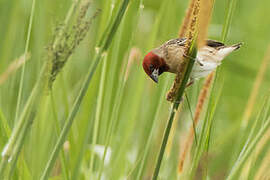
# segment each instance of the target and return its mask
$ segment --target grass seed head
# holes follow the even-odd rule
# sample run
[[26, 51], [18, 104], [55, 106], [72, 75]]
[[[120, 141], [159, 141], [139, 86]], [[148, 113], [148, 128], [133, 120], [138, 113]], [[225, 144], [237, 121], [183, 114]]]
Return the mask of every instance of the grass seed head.
[[72, 24], [74, 25], [62, 24], [58, 25], [55, 29], [53, 37], [51, 43], [47, 47], [47, 52], [48, 74], [48, 88], [51, 89], [54, 82], [58, 74], [62, 69], [68, 60], [80, 43], [86, 36], [92, 22], [96, 17], [99, 14], [100, 10], [96, 11], [96, 13], [91, 17], [87, 17], [87, 12], [90, 6], [90, 1], [84, 1], [81, 5], [78, 11], [79, 11], [77, 17]]
[[[193, 40], [195, 37], [197, 29], [197, 25], [198, 17], [200, 9], [200, 5], [201, 1], [199, 0], [191, 0], [191, 4], [189, 8], [185, 18], [184, 23], [189, 24], [189, 28], [187, 30], [185, 29], [186, 25], [184, 25], [181, 27], [180, 34], [182, 33], [187, 35], [187, 42], [185, 45], [185, 54], [189, 54], [189, 50]], [[187, 67], [187, 61], [183, 61], [178, 67], [179, 69], [175, 79], [172, 87], [168, 93], [167, 94], [167, 100], [173, 102], [176, 98], [176, 96], [180, 87], [181, 83], [182, 82], [184, 73]], [[190, 15], [192, 11], [192, 16], [190, 16]], [[193, 4], [194, 2], [194, 6]], [[192, 10], [191, 8], [192, 6]]]
[[200, 10], [199, 15], [198, 27], [199, 31], [198, 32], [198, 48], [200, 48], [204, 46], [207, 38], [208, 26], [211, 19], [211, 17], [213, 6], [213, 0], [200, 0], [202, 1]]
[[6, 71], [1, 74], [0, 77], [0, 85], [1, 85], [9, 78], [11, 74], [15, 72], [25, 63], [26, 63], [27, 60], [30, 59], [30, 53], [29, 53], [21, 55], [18, 59], [17, 59], [12, 62], [6, 70]]
[[195, 1], [197, 0], [191, 0], [188, 8], [186, 12], [186, 15], [180, 28], [179, 33], [179, 37], [185, 37], [188, 30], [188, 29], [192, 15], [192, 12], [194, 8], [195, 4]]
[[127, 81], [131, 69], [133, 64], [137, 62], [139, 65], [140, 61], [142, 55], [141, 52], [138, 48], [134, 47], [132, 48], [131, 48], [128, 59], [128, 61], [127, 65], [125, 69], [126, 69], [125, 71], [124, 80]]

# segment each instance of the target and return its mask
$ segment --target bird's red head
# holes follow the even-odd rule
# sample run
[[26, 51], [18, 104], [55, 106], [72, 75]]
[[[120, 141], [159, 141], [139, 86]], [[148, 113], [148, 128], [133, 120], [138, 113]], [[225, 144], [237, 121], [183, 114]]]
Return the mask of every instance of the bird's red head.
[[151, 79], [157, 83], [158, 81], [158, 76], [162, 74], [164, 72], [168, 71], [169, 67], [168, 66], [165, 62], [163, 58], [160, 57], [151, 51], [144, 57], [143, 64], [142, 63], [145, 72]]

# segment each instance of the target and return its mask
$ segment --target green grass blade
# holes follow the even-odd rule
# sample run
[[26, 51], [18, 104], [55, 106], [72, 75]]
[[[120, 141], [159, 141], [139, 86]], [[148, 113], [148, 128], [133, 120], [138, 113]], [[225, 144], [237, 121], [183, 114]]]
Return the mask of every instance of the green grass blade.
[[[191, 170], [189, 171], [191, 176], [193, 176], [198, 165], [200, 158], [206, 148], [207, 152], [209, 147], [208, 145], [210, 142], [210, 131], [212, 128], [213, 115], [215, 111], [217, 103], [218, 103], [218, 98], [216, 99], [213, 98], [214, 92], [213, 90], [216, 89], [217, 84], [217, 80], [219, 76], [220, 67], [218, 67], [215, 74], [214, 82], [210, 91], [210, 99], [208, 104], [206, 116], [204, 121], [199, 140], [199, 144], [196, 149], [195, 152], [194, 157], [194, 161], [193, 159]], [[232, 20], [236, 0], [231, 0], [228, 5], [228, 7], [226, 11], [225, 23], [223, 25], [221, 37], [222, 42], [225, 42], [229, 31]], [[221, 93], [221, 89], [218, 96], [219, 97]], [[204, 133], [208, 133], [205, 136]]]
[[[21, 130], [21, 135], [19, 137], [18, 142], [15, 146], [11, 156], [12, 158], [13, 159], [9, 160], [11, 165], [10, 166], [9, 175], [9, 179], [11, 179], [13, 175], [17, 162], [25, 140], [27, 133], [25, 132], [30, 130], [28, 129], [30, 129], [35, 116], [35, 113], [29, 115], [32, 116], [28, 118], [30, 118]], [[29, 174], [28, 175], [29, 177]]]
[[[189, 78], [194, 62], [193, 58], [188, 58], [187, 61], [188, 59], [187, 69], [184, 75], [183, 80], [180, 86], [176, 100], [171, 106], [171, 108], [169, 118], [165, 131], [163, 138], [161, 147], [159, 153], [156, 165], [153, 176], [153, 180], [156, 180], [158, 177], [159, 172], [161, 165], [161, 164], [165, 150], [169, 136], [171, 128], [174, 118], [176, 112], [179, 106], [180, 102], [181, 99], [184, 93], [185, 88]], [[197, 51], [193, 40], [193, 44], [191, 45], [190, 52], [190, 56], [192, 57], [196, 57]]]
[[[25, 60], [28, 52], [30, 41], [31, 34], [33, 21], [34, 14], [35, 10], [35, 6], [36, 0], [33, 0], [32, 3], [32, 5], [30, 17], [28, 30], [27, 35], [25, 49], [24, 54], [25, 58], [24, 56]], [[24, 81], [25, 69], [25, 63], [23, 63], [22, 68], [20, 82], [18, 96], [17, 104], [16, 106], [15, 121], [16, 123], [19, 114], [21, 102], [22, 97], [22, 93]]]
[[[11, 144], [8, 143], [4, 149], [2, 153], [2, 159], [0, 165], [0, 178], [4, 173], [7, 163], [8, 160], [12, 150], [13, 150], [13, 145], [14, 145], [17, 138], [13, 138], [12, 140], [13, 140]], [[18, 97], [16, 108], [15, 118], [15, 122], [16, 122], [18, 117], [19, 111], [20, 106], [22, 97], [22, 92], [24, 80], [25, 68], [25, 63], [24, 63], [22, 68], [20, 81]], [[33, 0], [32, 3], [31, 13], [30, 17], [28, 30], [27, 35], [24, 55], [26, 56], [29, 48], [30, 39], [32, 27], [34, 14], [35, 10], [35, 0]], [[18, 130], [20, 130], [19, 128]]]
[[93, 150], [97, 142], [98, 132], [99, 124], [100, 124], [102, 108], [104, 93], [105, 79], [106, 75], [107, 61], [107, 55], [104, 56], [104, 57], [101, 75], [99, 89], [97, 100], [97, 107], [95, 115], [94, 128], [93, 134], [92, 145], [90, 159], [90, 169], [89, 167], [90, 173], [93, 173], [93, 167], [95, 155]]
[[240, 157], [235, 164], [231, 170], [227, 178], [225, 179], [229, 180], [234, 179], [237, 173], [241, 168], [245, 162], [249, 157], [250, 155], [256, 148], [255, 148], [258, 143], [265, 134], [265, 133], [270, 127], [270, 118], [268, 118], [268, 119], [250, 143], [249, 145], [241, 155]]
[[[7, 138], [9, 138], [11, 134], [11, 130], [9, 126], [6, 118], [3, 113], [1, 109], [0, 110], [0, 120], [5, 133], [5, 135], [4, 135], [5, 137], [2, 137], [2, 139]], [[23, 157], [22, 156], [23, 160], [22, 158], [23, 168], [24, 166], [26, 176], [30, 178], [31, 176], [29, 169]]]
[[[79, 149], [80, 149], [78, 157], [76, 160], [75, 166], [74, 168], [71, 176], [71, 180], [75, 180], [78, 179], [79, 174], [81, 169], [80, 169], [82, 165], [83, 157], [84, 159], [85, 152], [88, 146], [89, 138], [90, 140], [91, 130], [91, 125], [93, 124], [89, 123], [87, 123], [86, 131], [85, 134], [83, 142]], [[89, 122], [90, 122], [90, 120], [94, 117], [90, 117], [90, 118]]]
[[5, 130], [5, 135], [6, 137], [10, 137], [11, 133], [11, 129], [10, 128], [7, 120], [2, 110], [0, 108], [0, 117], [1, 127], [3, 127], [4, 132]]
[[194, 118], [192, 110], [189, 99], [188, 95], [185, 93], [185, 97], [187, 102], [188, 108], [191, 118], [192, 121], [192, 125], [194, 133], [195, 144], [197, 145], [198, 143], [197, 137], [196, 126], [194, 120]]
[[[30, 123], [27, 122], [31, 120], [27, 118], [33, 105], [35, 101], [39, 101], [37, 97], [41, 97], [43, 84], [44, 76], [43, 77], [45, 70], [45, 66], [43, 66], [40, 75], [36, 84], [31, 93], [29, 98], [28, 99], [23, 111], [19, 119], [18, 123], [15, 127], [8, 142], [5, 147], [2, 153], [2, 159], [0, 165], [0, 180], [1, 178], [1, 177], [4, 173], [5, 167], [6, 169], [7, 162], [13, 153], [14, 148], [16, 145], [16, 143], [20, 144], [22, 142], [17, 142], [17, 141], [19, 138], [21, 131], [26, 123], [28, 124]], [[21, 132], [25, 133], [28, 131], [23, 131]], [[25, 138], [20, 138], [20, 140], [23, 140]]]
[[231, 24], [234, 11], [236, 3], [237, 0], [230, 0], [229, 5], [226, 11], [226, 13], [225, 22], [223, 26], [221, 38], [222, 42], [225, 42], [227, 38], [229, 30]]
[[138, 180], [142, 179], [143, 168], [144, 168], [146, 162], [147, 155], [149, 152], [150, 147], [154, 133], [155, 125], [156, 125], [159, 118], [159, 114], [161, 109], [163, 100], [166, 93], [167, 88], [169, 84], [169, 79], [165, 79], [166, 83], [163, 87], [160, 98], [158, 102], [159, 102], [157, 106], [156, 112], [154, 116], [153, 124], [150, 130], [149, 137], [148, 135], [147, 141], [145, 147], [145, 148], [141, 162], [141, 164], [137, 175], [136, 180]]
[[[56, 132], [59, 137], [60, 131], [60, 125], [59, 120], [57, 116], [56, 108], [55, 104], [55, 100], [54, 96], [53, 91], [51, 91], [50, 96], [50, 101], [53, 115], [55, 124]], [[60, 156], [61, 165], [63, 174], [64, 174], [64, 179], [66, 180], [70, 179], [69, 176], [69, 174], [70, 170], [69, 170], [67, 162], [65, 156], [64, 151], [65, 150], [61, 149]]]
[[115, 19], [114, 19], [112, 27], [111, 27], [108, 35], [105, 42], [100, 48], [96, 54], [94, 58], [94, 61], [93, 66], [90, 67], [87, 77], [77, 98], [67, 120], [65, 124], [55, 147], [49, 159], [45, 169], [41, 177], [42, 180], [46, 180], [49, 176], [57, 157], [62, 146], [70, 129], [74, 119], [79, 109], [83, 99], [88, 89], [88, 87], [90, 83], [98, 65], [101, 59], [101, 58], [107, 50], [112, 40], [126, 10], [128, 3], [129, 5], [129, 0], [123, 0], [120, 8]]

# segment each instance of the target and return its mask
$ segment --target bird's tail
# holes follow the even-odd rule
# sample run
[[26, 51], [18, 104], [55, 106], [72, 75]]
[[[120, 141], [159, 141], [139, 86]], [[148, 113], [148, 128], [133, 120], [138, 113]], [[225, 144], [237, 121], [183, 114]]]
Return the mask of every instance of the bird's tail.
[[238, 49], [243, 45], [242, 41], [241, 43], [238, 43], [231, 46], [232, 47], [235, 49], [233, 51]]

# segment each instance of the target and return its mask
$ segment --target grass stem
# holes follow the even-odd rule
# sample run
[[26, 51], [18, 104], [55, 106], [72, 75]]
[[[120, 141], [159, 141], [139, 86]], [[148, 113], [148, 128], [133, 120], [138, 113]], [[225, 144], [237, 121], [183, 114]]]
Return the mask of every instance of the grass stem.
[[90, 168], [89, 166], [90, 173], [93, 173], [93, 168], [95, 155], [94, 150], [95, 147], [97, 142], [98, 132], [100, 122], [101, 118], [102, 107], [104, 94], [105, 79], [106, 75], [107, 61], [107, 53], [104, 57], [100, 81], [99, 88], [99, 90], [97, 100], [97, 109], [96, 109], [94, 125], [93, 137], [91, 145], [92, 145], [91, 147], [90, 164]]
[[[35, 9], [35, 4], [36, 0], [33, 0], [32, 3], [31, 12], [30, 17], [28, 30], [27, 35], [25, 48], [24, 55], [24, 59], [27, 59], [27, 53], [29, 48], [31, 33], [32, 28], [33, 20]], [[15, 121], [16, 123], [19, 114], [22, 96], [23, 85], [24, 81], [25, 67], [25, 63], [23, 63], [22, 68], [19, 88], [17, 104], [16, 106]]]
[[62, 146], [70, 129], [76, 115], [81, 105], [83, 99], [88, 89], [90, 83], [99, 63], [102, 57], [109, 47], [111, 43], [116, 31], [118, 28], [123, 16], [130, 1], [131, 0], [123, 0], [120, 8], [113, 22], [113, 23], [108, 32], [108, 36], [106, 36], [104, 43], [102, 43], [97, 52], [94, 58], [93, 64], [89, 69], [87, 76], [80, 91], [78, 96], [73, 106], [71, 111], [58, 139], [54, 149], [47, 163], [44, 171], [41, 177], [41, 180], [45, 180], [48, 179], [57, 157]]
[[[164, 153], [167, 143], [170, 133], [171, 128], [172, 126], [176, 111], [177, 111], [181, 100], [184, 93], [185, 88], [189, 78], [194, 62], [193, 58], [189, 58], [185, 60], [189, 61], [188, 62], [187, 66], [182, 82], [181, 82], [177, 97], [175, 101], [171, 106], [171, 108], [169, 118], [165, 131], [162, 141], [162, 143], [158, 157], [156, 165], [153, 176], [153, 180], [156, 180], [158, 177]], [[193, 40], [192, 46], [190, 48], [190, 57], [196, 57], [197, 51], [197, 50], [194, 45], [195, 45]]]
[[245, 152], [243, 152], [233, 167], [228, 176], [226, 179], [229, 180], [233, 179], [244, 163], [248, 158], [249, 156], [256, 148], [255, 148], [258, 143], [266, 132], [270, 126], [270, 116], [268, 119], [263, 125], [259, 131], [250, 143], [248, 147], [246, 148]]
[[[16, 144], [21, 142], [18, 142], [19, 136], [20, 136], [22, 132], [21, 130], [22, 130], [24, 126], [28, 121], [29, 119], [27, 118], [30, 110], [34, 103], [37, 99], [37, 96], [42, 95], [41, 90], [43, 86], [43, 79], [45, 72], [45, 66], [43, 66], [39, 77], [37, 82], [30, 95], [19, 119], [18, 123], [15, 127], [8, 142], [5, 147], [2, 153], [2, 159], [0, 165], [0, 178], [1, 180], [1, 176], [4, 172], [7, 162], [11, 157], [11, 156], [13, 153], [14, 148]], [[26, 133], [27, 131], [22, 131], [24, 132]], [[19, 139], [22, 140], [23, 140], [23, 138]]]

